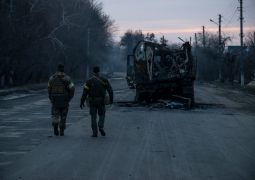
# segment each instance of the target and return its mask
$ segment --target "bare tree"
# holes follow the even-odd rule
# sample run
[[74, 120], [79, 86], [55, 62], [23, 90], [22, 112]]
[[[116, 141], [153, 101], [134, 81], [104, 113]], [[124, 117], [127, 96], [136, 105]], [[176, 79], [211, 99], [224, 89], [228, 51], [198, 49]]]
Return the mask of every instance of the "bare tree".
[[[107, 61], [106, 57], [109, 51], [109, 45], [112, 41], [112, 33], [114, 30], [114, 23], [109, 16], [105, 15], [103, 11], [102, 4], [93, 2], [86, 0], [28, 0], [16, 1], [2, 0], [0, 8], [0, 31], [1, 35], [0, 40], [0, 79], [6, 86], [10, 80], [16, 85], [30, 83], [35, 83], [47, 80], [48, 76], [55, 71], [56, 65], [60, 62], [66, 64], [67, 70], [73, 76], [81, 79], [84, 75], [86, 61], [90, 61], [90, 64], [96, 64]], [[88, 37], [92, 40], [90, 50], [92, 56], [88, 59], [86, 53], [88, 49], [87, 44]], [[90, 37], [87, 36], [88, 29], [91, 29]]]
[[247, 48], [246, 52], [246, 56], [244, 66], [245, 73], [244, 71], [245, 78], [245, 82], [248, 83], [253, 80], [255, 79], [255, 32], [251, 32], [246, 34], [245, 44]]
[[[216, 34], [206, 32], [205, 35], [205, 45], [203, 48], [203, 34], [199, 33], [197, 33], [197, 40], [196, 53], [198, 60], [198, 78], [199, 80], [212, 81], [219, 79], [219, 74], [221, 74], [222, 75], [221, 80], [224, 80], [225, 68], [225, 62], [223, 59], [223, 53], [225, 46], [231, 39], [230, 37], [222, 37], [222, 41], [220, 46], [219, 44], [218, 35]], [[221, 71], [221, 73], [218, 72]]]
[[131, 54], [133, 53], [133, 49], [136, 44], [140, 41], [145, 39], [145, 35], [143, 34], [141, 30], [131, 31], [133, 30], [128, 30], [121, 38], [120, 45], [124, 47], [125, 47], [126, 51], [126, 55]]

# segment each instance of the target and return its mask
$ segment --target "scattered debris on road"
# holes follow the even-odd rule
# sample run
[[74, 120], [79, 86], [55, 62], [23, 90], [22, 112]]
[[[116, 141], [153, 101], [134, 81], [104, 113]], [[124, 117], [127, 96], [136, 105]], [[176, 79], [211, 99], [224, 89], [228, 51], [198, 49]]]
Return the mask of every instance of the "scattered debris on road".
[[[120, 101], [115, 103], [120, 107], [145, 107], [153, 109], [177, 109], [186, 110], [190, 109], [187, 105], [187, 104], [182, 102], [172, 101], [158, 100], [158, 101], [151, 103], [140, 103], [133, 101]], [[201, 103], [196, 103], [194, 107], [194, 109], [201, 109], [218, 108], [225, 108], [225, 105], [221, 104], [217, 104]]]

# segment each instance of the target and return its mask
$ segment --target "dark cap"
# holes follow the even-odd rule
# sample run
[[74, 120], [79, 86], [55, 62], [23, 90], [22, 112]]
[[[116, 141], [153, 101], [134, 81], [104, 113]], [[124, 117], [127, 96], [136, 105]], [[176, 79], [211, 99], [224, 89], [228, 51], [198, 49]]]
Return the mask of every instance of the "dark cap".
[[100, 71], [100, 70], [99, 66], [94, 66], [93, 69], [94, 74], [95, 73], [99, 73]]
[[57, 67], [58, 71], [63, 72], [64, 72], [64, 65], [60, 63], [60, 65], [59, 63]]

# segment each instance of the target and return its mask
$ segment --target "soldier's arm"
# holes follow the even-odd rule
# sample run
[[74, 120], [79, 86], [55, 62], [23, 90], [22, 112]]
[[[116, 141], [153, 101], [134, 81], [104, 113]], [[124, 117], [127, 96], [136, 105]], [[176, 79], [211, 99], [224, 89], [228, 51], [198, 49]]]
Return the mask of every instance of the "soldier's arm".
[[112, 105], [113, 101], [113, 91], [111, 85], [107, 79], [106, 81], [106, 89], [108, 92], [110, 98], [110, 102]]
[[51, 99], [52, 85], [52, 82], [51, 77], [48, 82], [48, 96], [51, 101]]
[[89, 83], [87, 81], [83, 88], [83, 93], [81, 99], [81, 104], [85, 104], [84, 103], [87, 97], [88, 93], [90, 89]]
[[74, 83], [73, 83], [71, 79], [70, 78], [68, 86], [69, 92], [69, 98], [72, 99], [74, 95], [75, 89]]

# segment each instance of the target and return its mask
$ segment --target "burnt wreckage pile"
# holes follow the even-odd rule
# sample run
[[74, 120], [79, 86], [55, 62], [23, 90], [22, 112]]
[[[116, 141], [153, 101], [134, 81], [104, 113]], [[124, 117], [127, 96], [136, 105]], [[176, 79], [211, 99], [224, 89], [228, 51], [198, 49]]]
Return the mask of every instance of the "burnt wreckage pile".
[[133, 55], [128, 55], [127, 60], [127, 75], [126, 79], [130, 88], [136, 89], [135, 102], [141, 102], [145, 101], [148, 102], [152, 102], [156, 101], [160, 99], [165, 100], [169, 100], [185, 102], [189, 108], [194, 106], [194, 87], [195, 73], [195, 63], [192, 56], [191, 51], [191, 47], [188, 41], [184, 43], [181, 48], [177, 49], [173, 49], [165, 45], [163, 45], [153, 42], [143, 40], [143, 41], [138, 42], [133, 51]]

